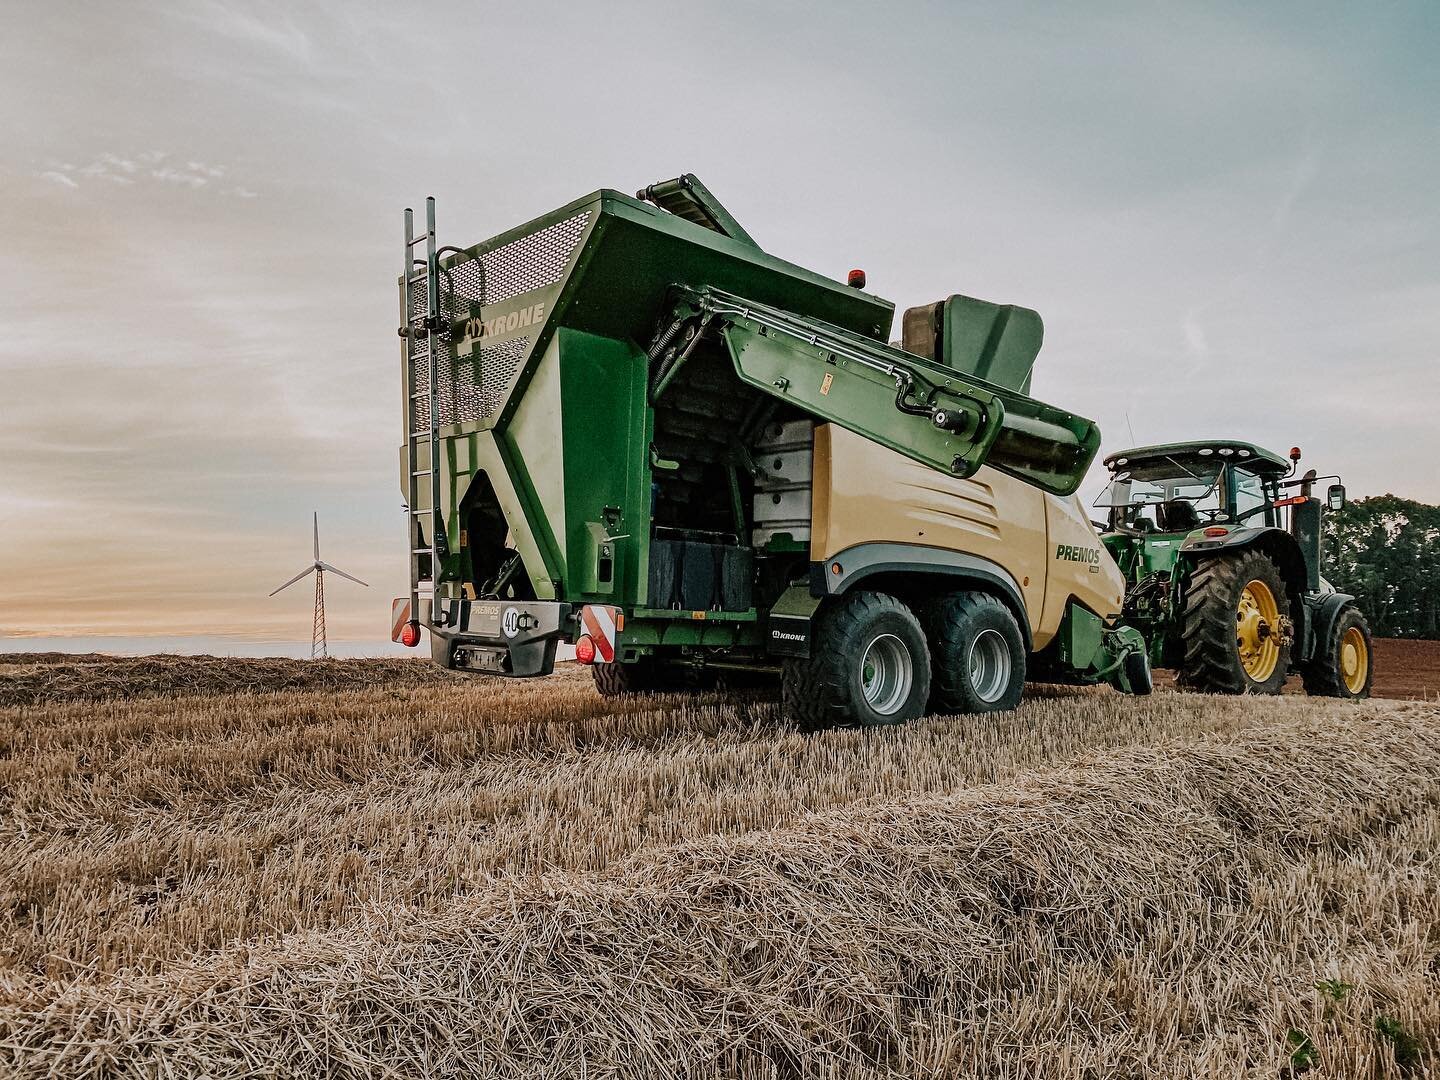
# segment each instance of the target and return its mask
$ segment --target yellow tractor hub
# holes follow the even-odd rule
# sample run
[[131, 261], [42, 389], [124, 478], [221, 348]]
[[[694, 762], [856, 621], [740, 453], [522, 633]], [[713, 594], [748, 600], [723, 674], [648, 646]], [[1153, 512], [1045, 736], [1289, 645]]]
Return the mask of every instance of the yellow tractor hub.
[[1281, 630], [1278, 607], [1273, 593], [1266, 583], [1257, 579], [1249, 581], [1242, 591], [1237, 606], [1236, 642], [1241, 665], [1249, 679], [1257, 683], [1263, 683], [1273, 675], [1279, 660]]
[[1341, 637], [1339, 663], [1340, 675], [1348, 691], [1353, 694], [1360, 694], [1364, 689], [1368, 675], [1369, 657], [1367, 645], [1363, 634], [1358, 627], [1350, 626]]

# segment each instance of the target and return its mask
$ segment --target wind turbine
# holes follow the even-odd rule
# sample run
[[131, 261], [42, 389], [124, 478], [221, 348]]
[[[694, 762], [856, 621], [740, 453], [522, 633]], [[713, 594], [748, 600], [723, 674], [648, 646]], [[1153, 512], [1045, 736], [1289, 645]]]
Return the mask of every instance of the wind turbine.
[[327, 571], [366, 587], [367, 583], [321, 560], [318, 537], [318, 511], [314, 516], [314, 559], [313, 564], [290, 579], [271, 593], [272, 597], [312, 573], [316, 574], [314, 616], [312, 638], [312, 659], [328, 657], [325, 621], [323, 574]]

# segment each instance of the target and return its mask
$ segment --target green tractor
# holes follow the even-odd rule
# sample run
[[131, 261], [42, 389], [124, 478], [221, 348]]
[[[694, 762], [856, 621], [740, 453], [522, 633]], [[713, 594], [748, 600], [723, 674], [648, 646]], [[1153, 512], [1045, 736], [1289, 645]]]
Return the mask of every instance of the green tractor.
[[[1151, 446], [1117, 452], [1104, 459], [1111, 481], [1097, 504], [1109, 510], [1102, 541], [1123, 572], [1127, 586], [1121, 621], [1140, 630], [1148, 642], [1152, 666], [1175, 669], [1181, 686], [1203, 692], [1277, 694], [1292, 671], [1299, 671], [1308, 694], [1358, 699], [1369, 696], [1373, 675], [1371, 632], [1353, 597], [1334, 590], [1321, 575], [1322, 516], [1326, 508], [1336, 511], [1345, 505], [1345, 490], [1336, 477], [1317, 477], [1313, 469], [1296, 479], [1300, 450], [1292, 449], [1288, 458], [1243, 441], [1213, 440]], [[1322, 502], [1313, 492], [1320, 479], [1332, 480]]]

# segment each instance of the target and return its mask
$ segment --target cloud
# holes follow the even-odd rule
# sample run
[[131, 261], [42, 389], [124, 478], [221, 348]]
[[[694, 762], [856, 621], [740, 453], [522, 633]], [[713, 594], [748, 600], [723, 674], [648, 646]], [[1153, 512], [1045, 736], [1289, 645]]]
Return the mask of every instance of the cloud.
[[194, 188], [203, 187], [208, 181], [207, 177], [169, 167], [152, 171], [150, 177], [165, 183], [184, 185]]
[[[131, 156], [126, 156], [106, 151], [83, 165], [51, 162], [52, 167], [37, 174], [42, 178], [71, 189], [81, 187], [81, 181], [104, 181], [123, 186], [130, 186], [142, 181], [200, 189], [226, 176], [226, 166], [189, 159], [182, 164], [168, 164], [172, 155], [166, 151], [150, 150]], [[258, 194], [238, 184], [225, 192], [243, 198], [254, 198]]]

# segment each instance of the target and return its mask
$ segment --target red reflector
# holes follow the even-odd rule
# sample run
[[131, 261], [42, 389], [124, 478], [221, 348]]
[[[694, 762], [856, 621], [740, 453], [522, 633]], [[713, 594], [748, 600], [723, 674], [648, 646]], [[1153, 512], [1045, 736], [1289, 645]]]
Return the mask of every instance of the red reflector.
[[418, 624], [414, 622], [409, 622], [402, 628], [400, 638], [401, 643], [407, 647], [414, 647], [418, 645], [421, 636]]
[[856, 268], [849, 271], [847, 279], [847, 283], [850, 287], [860, 289], [865, 288], [867, 280], [866, 274], [863, 269]]
[[575, 648], [576, 659], [579, 663], [587, 665], [593, 664], [596, 657], [596, 646], [594, 640], [586, 633], [576, 641]]
[[1205, 529], [1203, 534], [1207, 537], [1218, 537], [1228, 535], [1228, 528], [1213, 526]]

